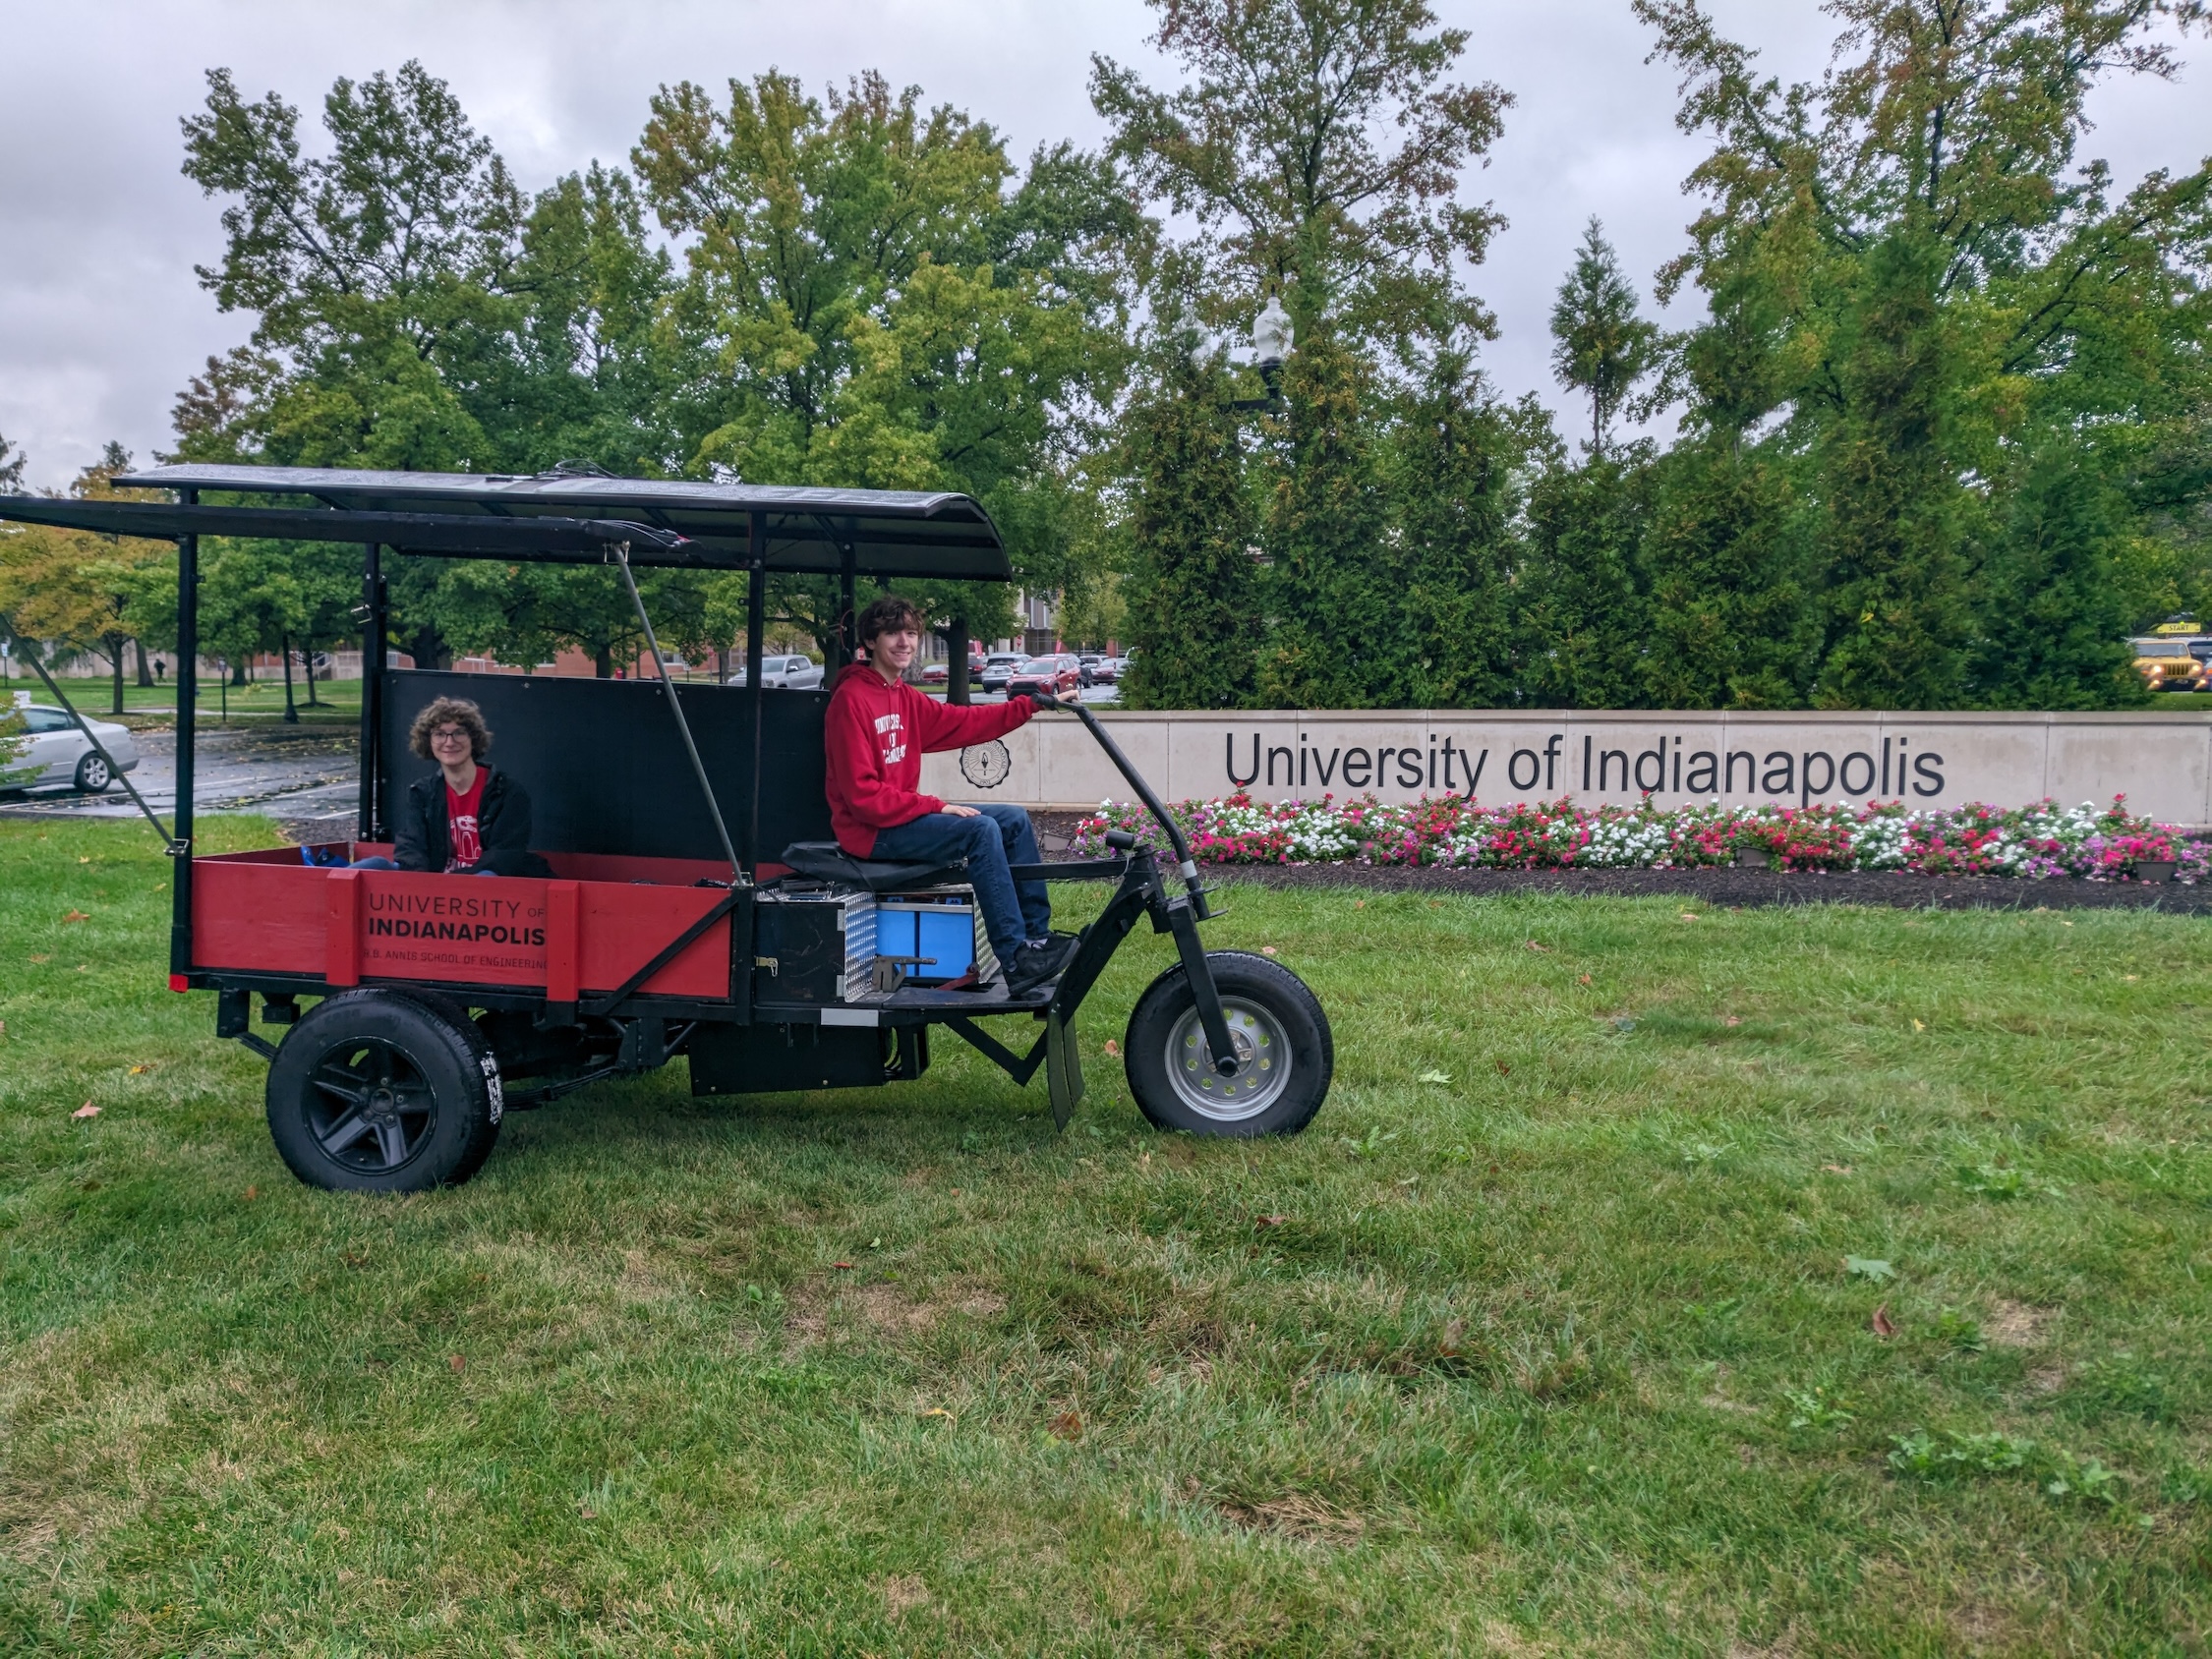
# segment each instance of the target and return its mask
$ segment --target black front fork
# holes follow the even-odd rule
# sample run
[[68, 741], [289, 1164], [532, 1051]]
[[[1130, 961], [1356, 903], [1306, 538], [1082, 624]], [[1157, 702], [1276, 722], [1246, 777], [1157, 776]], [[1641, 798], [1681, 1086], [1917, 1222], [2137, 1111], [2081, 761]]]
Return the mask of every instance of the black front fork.
[[1065, 1023], [1070, 1020], [1139, 915], [1149, 915], [1155, 932], [1172, 934], [1191, 988], [1213, 1059], [1223, 1074], [1235, 1074], [1239, 1062], [1197, 926], [1205, 916], [1196, 893], [1170, 894], [1155, 857], [1148, 851], [1136, 851], [1130, 859], [1128, 870], [1101, 915], [1083, 931], [1082, 943], [1056, 990], [1050, 1011]]

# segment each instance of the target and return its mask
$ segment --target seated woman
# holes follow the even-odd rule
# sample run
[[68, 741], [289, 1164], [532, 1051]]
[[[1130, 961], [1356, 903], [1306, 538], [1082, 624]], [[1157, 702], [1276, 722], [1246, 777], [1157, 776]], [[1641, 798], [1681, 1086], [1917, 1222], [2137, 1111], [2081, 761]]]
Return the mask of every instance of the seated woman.
[[437, 762], [439, 774], [413, 782], [397, 820], [393, 857], [361, 859], [354, 867], [497, 876], [553, 876], [553, 869], [530, 848], [532, 810], [527, 792], [509, 774], [485, 765], [493, 740], [478, 705], [463, 699], [439, 698], [429, 704], [413, 721], [408, 744], [417, 757]]

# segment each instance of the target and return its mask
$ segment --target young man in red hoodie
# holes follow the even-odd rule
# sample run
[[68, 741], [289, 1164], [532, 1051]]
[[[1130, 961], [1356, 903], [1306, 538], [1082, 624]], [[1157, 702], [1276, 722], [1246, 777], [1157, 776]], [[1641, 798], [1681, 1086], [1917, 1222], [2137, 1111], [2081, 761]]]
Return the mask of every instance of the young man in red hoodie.
[[826, 721], [827, 791], [836, 839], [852, 857], [890, 862], [950, 862], [963, 857], [992, 946], [1006, 971], [1010, 990], [1018, 994], [1056, 978], [1074, 952], [1076, 940], [1051, 934], [1049, 896], [1043, 883], [1014, 884], [1009, 865], [1041, 861], [1027, 810], [1015, 805], [954, 806], [918, 791], [921, 756], [986, 742], [1026, 723], [1036, 707], [1028, 697], [1011, 698], [1002, 706], [954, 707], [929, 697], [902, 680], [919, 645], [921, 618], [914, 604], [887, 595], [862, 610], [857, 630], [869, 660], [847, 664], [838, 673]]

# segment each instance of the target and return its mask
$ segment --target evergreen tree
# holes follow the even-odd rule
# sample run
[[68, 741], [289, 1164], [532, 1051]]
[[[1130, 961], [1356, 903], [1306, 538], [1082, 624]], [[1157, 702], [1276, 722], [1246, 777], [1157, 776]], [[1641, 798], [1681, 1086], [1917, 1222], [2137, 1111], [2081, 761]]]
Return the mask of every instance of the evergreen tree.
[[2128, 513], [2127, 502], [2073, 446], [2054, 443], [2027, 459], [2010, 500], [2010, 513], [1986, 560], [1982, 585], [1983, 610], [1971, 659], [1973, 702], [1981, 708], [2081, 710], [2140, 706], [2149, 695], [2133, 665], [2127, 631], [2134, 622], [2118, 572]]
[[1966, 694], [1966, 646], [1971, 620], [1964, 543], [1967, 517], [1975, 508], [1957, 476], [1946, 331], [1937, 303], [1930, 251], [1898, 239], [1876, 251], [1865, 266], [1870, 291], [1845, 309], [1846, 329], [1833, 351], [1837, 405], [1818, 428], [1814, 456], [1825, 510], [1819, 540], [1827, 638], [1811, 694], [1818, 708], [1941, 710], [1959, 706]]
[[1267, 708], [1351, 709], [1403, 706], [1418, 675], [1419, 644], [1405, 624], [1406, 572], [1402, 538], [1389, 533], [1374, 440], [1374, 388], [1367, 365], [1324, 326], [1309, 333], [1284, 372], [1290, 436], [1274, 458], [1267, 542], [1271, 564], [1268, 586], [1273, 631], [1260, 662], [1259, 697]]
[[1513, 689], [1512, 588], [1514, 482], [1526, 438], [1516, 428], [1528, 412], [1500, 412], [1480, 375], [1461, 353], [1440, 353], [1396, 425], [1390, 489], [1405, 565], [1404, 629], [1413, 658], [1405, 703], [1427, 708], [1495, 708], [1510, 701]]
[[1650, 593], [1649, 652], [1642, 661], [1645, 691], [1653, 706], [1673, 709], [1782, 709], [1802, 706], [1820, 643], [1818, 620], [1808, 602], [1796, 489], [1786, 467], [1725, 434], [1686, 439], [1659, 463], [1653, 521], [1642, 549]]
[[1126, 586], [1127, 623], [1133, 656], [1119, 692], [1131, 707], [1154, 709], [1250, 707], [1253, 700], [1255, 654], [1263, 623], [1244, 457], [1223, 375], [1214, 364], [1193, 365], [1186, 350], [1165, 353], [1157, 379], [1131, 412], [1127, 434], [1135, 486], [1130, 532], [1134, 543], [1131, 577]]
[[1625, 453], [1591, 457], [1581, 467], [1554, 466], [1540, 479], [1530, 494], [1527, 541], [1516, 593], [1518, 702], [1543, 708], [1622, 709], [1643, 706], [1643, 658], [1649, 644], [1648, 605], [1638, 574], [1648, 507], [1649, 454], [1639, 445]]
[[1617, 253], [1604, 237], [1600, 219], [1590, 219], [1573, 269], [1558, 291], [1551, 318], [1554, 372], [1561, 383], [1588, 396], [1592, 408], [1590, 448], [1595, 455], [1607, 449], [1611, 425], [1636, 387], [1657, 365], [1659, 335], [1656, 326], [1638, 315], [1638, 296], [1620, 266]]

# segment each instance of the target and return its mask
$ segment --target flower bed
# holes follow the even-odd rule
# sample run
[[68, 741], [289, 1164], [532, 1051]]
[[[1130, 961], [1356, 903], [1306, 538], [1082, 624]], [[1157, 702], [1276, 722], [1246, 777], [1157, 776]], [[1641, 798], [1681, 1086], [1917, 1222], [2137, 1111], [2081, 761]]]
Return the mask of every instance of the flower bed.
[[[1219, 865], [1349, 863], [1383, 866], [1507, 869], [1684, 869], [1759, 861], [1785, 871], [1899, 871], [1922, 874], [2110, 880], [2141, 879], [2137, 866], [2171, 864], [2173, 879], [2189, 884], [2212, 877], [2212, 842], [2128, 813], [2121, 796], [2108, 807], [2062, 808], [2049, 800], [2014, 810], [1977, 804], [1941, 811], [1911, 809], [1901, 802], [1838, 805], [1731, 807], [1716, 802], [1666, 810], [1650, 803], [1583, 809], [1566, 801], [1488, 806], [1452, 797], [1387, 806], [1370, 796], [1268, 805], [1242, 795], [1171, 806], [1198, 862]], [[1164, 836], [1141, 807], [1108, 802], [1078, 825], [1073, 850], [1094, 856], [1105, 850], [1105, 831], [1124, 829], [1164, 853]]]

